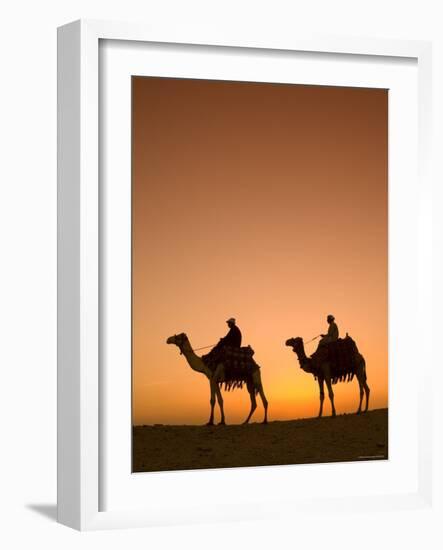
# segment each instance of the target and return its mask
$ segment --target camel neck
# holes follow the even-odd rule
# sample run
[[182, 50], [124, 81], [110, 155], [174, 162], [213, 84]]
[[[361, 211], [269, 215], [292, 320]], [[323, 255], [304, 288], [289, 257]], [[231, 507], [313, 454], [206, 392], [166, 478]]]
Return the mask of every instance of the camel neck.
[[185, 342], [181, 349], [183, 354], [187, 360], [189, 365], [194, 371], [202, 373], [210, 378], [211, 372], [206, 366], [200, 357], [196, 355], [191, 346], [189, 342]]
[[296, 352], [299, 362], [301, 365], [306, 363], [308, 361], [303, 344], [302, 343]]

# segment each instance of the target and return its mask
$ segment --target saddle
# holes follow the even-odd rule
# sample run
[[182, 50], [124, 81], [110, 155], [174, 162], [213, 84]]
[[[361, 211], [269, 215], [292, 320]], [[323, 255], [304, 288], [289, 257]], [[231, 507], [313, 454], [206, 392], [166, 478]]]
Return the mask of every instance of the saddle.
[[218, 364], [223, 363], [226, 369], [233, 370], [237, 370], [250, 369], [258, 366], [253, 359], [254, 351], [250, 346], [242, 347], [238, 348], [226, 346], [219, 347], [215, 346], [208, 354], [202, 356], [203, 361], [212, 371]]
[[326, 360], [332, 365], [332, 373], [334, 381], [338, 381], [343, 379], [349, 375], [349, 380], [352, 379], [355, 369], [356, 361], [356, 357], [359, 353], [356, 343], [348, 334], [345, 338], [337, 340], [333, 342], [326, 343], [319, 347], [312, 357], [315, 359]]

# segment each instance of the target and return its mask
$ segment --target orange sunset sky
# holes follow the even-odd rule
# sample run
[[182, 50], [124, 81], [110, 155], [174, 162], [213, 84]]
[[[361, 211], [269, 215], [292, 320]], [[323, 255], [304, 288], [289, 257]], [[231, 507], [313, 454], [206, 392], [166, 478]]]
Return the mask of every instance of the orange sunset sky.
[[[243, 344], [253, 346], [268, 400], [270, 420], [316, 416], [319, 404], [318, 385], [312, 376], [300, 370], [295, 354], [283, 344], [288, 337], [301, 336], [306, 340], [327, 331], [326, 314], [334, 314], [342, 337], [348, 331], [366, 359], [368, 382], [371, 389], [370, 409], [388, 406], [387, 311], [387, 158], [388, 94], [387, 90], [139, 77], [133, 77], [133, 424], [205, 424], [209, 415], [209, 385], [204, 376], [191, 370], [175, 346], [165, 344], [168, 336], [186, 331], [194, 348], [216, 343], [229, 330], [224, 320], [234, 315], [243, 334]], [[250, 408], [246, 389], [223, 393], [227, 423], [243, 422]], [[355, 411], [358, 405], [358, 383], [334, 385], [336, 413]], [[261, 401], [252, 420], [262, 421]], [[306, 346], [307, 354], [314, 352], [317, 343]], [[325, 414], [330, 415], [330, 402], [325, 399]]]

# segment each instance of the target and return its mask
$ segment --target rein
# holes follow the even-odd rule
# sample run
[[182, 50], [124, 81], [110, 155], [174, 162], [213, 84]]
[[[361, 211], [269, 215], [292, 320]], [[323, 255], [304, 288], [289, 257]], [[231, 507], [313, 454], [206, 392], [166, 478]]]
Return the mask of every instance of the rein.
[[215, 346], [215, 344], [211, 345], [210, 345], [198, 348], [193, 349], [193, 351], [198, 351], [204, 349], [210, 348]]
[[313, 339], [306, 341], [308, 342], [304, 342], [303, 341], [304, 345], [306, 345], [321, 337], [321, 335], [318, 335], [312, 338]]
[[[193, 352], [205, 349], [214, 347], [215, 345], [214, 343], [213, 345], [203, 346], [205, 347], [195, 348], [195, 349], [190, 346], [191, 350]], [[180, 352], [181, 356], [183, 354], [182, 345], [180, 344], [178, 345]], [[188, 341], [189, 343], [189, 340]]]

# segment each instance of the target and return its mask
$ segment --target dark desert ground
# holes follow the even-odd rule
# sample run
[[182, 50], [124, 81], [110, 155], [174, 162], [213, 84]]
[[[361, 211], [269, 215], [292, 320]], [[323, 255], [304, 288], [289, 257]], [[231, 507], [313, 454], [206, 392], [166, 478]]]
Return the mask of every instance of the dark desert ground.
[[350, 414], [339, 415], [335, 418], [327, 417], [302, 419], [286, 421], [273, 421], [266, 425], [255, 423], [247, 425], [207, 426], [184, 425], [180, 426], [169, 425], [137, 426], [133, 427], [133, 472], [140, 472], [195, 469], [279, 465], [350, 461], [388, 458], [388, 409], [376, 409], [360, 415]]

